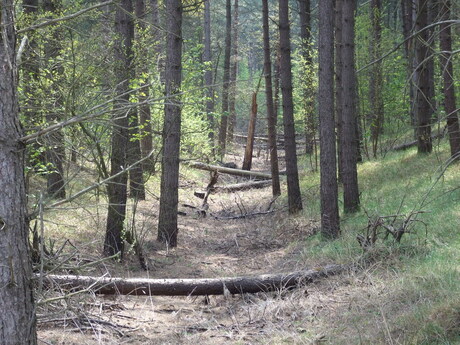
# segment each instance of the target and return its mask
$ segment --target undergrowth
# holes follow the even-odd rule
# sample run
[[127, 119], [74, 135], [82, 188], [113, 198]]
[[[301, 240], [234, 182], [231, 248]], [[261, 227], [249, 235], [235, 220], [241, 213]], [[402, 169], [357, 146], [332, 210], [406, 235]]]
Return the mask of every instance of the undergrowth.
[[[358, 165], [361, 203], [361, 210], [354, 214], [341, 214], [341, 237], [334, 241], [326, 241], [318, 234], [305, 240], [303, 255], [321, 260], [342, 263], [355, 263], [365, 272], [373, 288], [367, 290], [365, 294], [355, 296], [350, 300], [347, 312], [326, 321], [324, 327], [328, 328], [328, 344], [460, 344], [460, 207], [459, 162], [446, 166], [449, 156], [448, 145], [442, 144], [430, 155], [418, 155], [416, 149], [390, 153], [383, 159], [369, 161]], [[364, 234], [369, 217], [405, 215], [415, 211], [423, 211], [416, 217], [420, 221], [411, 232], [404, 234], [399, 244], [390, 237], [380, 239], [370, 248], [364, 251], [357, 240], [357, 236]], [[306, 202], [305, 216], [319, 215], [319, 197], [318, 174], [312, 173], [304, 176], [303, 189], [309, 191], [310, 197]], [[331, 322], [338, 327], [329, 328]]]

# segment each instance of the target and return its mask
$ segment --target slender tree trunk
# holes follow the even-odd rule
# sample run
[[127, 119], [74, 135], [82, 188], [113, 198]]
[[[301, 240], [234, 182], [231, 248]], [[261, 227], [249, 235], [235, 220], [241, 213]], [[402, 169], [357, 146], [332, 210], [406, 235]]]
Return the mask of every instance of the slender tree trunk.
[[279, 175], [279, 171], [277, 147], [277, 137], [275, 112], [274, 105], [272, 85], [271, 61], [270, 46], [269, 27], [268, 0], [262, 0], [263, 10], [263, 29], [264, 51], [264, 62], [265, 84], [265, 88], [267, 108], [268, 138], [268, 144], [270, 152], [270, 158], [272, 181], [272, 192], [273, 196], [277, 196], [281, 194]]
[[212, 85], [213, 83], [212, 62], [211, 47], [211, 7], [210, 0], [205, 0], [204, 5], [205, 6], [204, 13], [204, 42], [203, 61], [205, 65], [204, 82], [206, 90], [205, 92], [206, 96], [206, 110], [207, 118], [209, 129], [208, 136], [211, 146], [214, 152], [214, 133], [215, 127], [214, 114], [214, 90]]
[[226, 31], [225, 46], [224, 69], [223, 79], [222, 98], [222, 110], [220, 127], [219, 132], [219, 156], [223, 157], [225, 155], [227, 136], [228, 119], [229, 107], [229, 91], [230, 69], [231, 41], [231, 0], [226, 0]]
[[[460, 132], [458, 116], [458, 111], [456, 104], [454, 82], [453, 75], [454, 77], [453, 65], [452, 60], [453, 56], [452, 51], [452, 37], [450, 24], [441, 24], [440, 29], [440, 46], [442, 53], [440, 58], [441, 62], [443, 80], [444, 102], [445, 111], [447, 118], [447, 128], [449, 136], [450, 149], [452, 157], [456, 156], [459, 160], [460, 150]], [[445, 21], [450, 19], [451, 8], [451, 4], [450, 0], [443, 0], [441, 7], [441, 21]]]
[[[24, 98], [21, 110], [24, 119], [28, 126], [34, 127], [40, 123], [42, 117], [38, 111], [40, 102], [37, 93], [39, 78], [39, 74], [40, 70], [39, 65], [40, 61], [38, 53], [38, 44], [35, 31], [28, 33], [28, 42], [23, 54], [21, 68], [22, 71], [21, 86], [23, 90]], [[38, 0], [23, 0], [23, 10], [25, 17], [26, 26], [36, 21], [38, 13]], [[38, 150], [40, 145], [36, 141], [28, 147], [26, 160], [31, 167], [36, 163], [36, 162], [32, 155], [30, 155], [30, 151]], [[45, 162], [44, 157], [37, 157], [41, 162]]]
[[[430, 123], [435, 124], [437, 121], [436, 115], [437, 113], [437, 104], [435, 90], [435, 67], [433, 55], [436, 51], [435, 42], [436, 27], [433, 27], [427, 30], [427, 42], [426, 42], [428, 51], [427, 53], [429, 57], [427, 61], [428, 80], [429, 86], [429, 94], [427, 95], [430, 108]], [[437, 0], [427, 0], [427, 25], [433, 24], [439, 14], [439, 8], [437, 5]]]
[[238, 62], [238, 37], [239, 25], [238, 18], [239, 13], [238, 0], [234, 0], [232, 32], [231, 49], [231, 65], [230, 74], [229, 97], [229, 110], [230, 120], [228, 126], [228, 136], [227, 140], [232, 141], [237, 119], [236, 112], [236, 104], [237, 84]]
[[342, 53], [343, 66], [342, 81], [342, 134], [340, 143], [342, 151], [342, 178], [344, 193], [344, 212], [353, 212], [357, 210], [359, 205], [359, 198], [357, 168], [358, 136], [356, 122], [356, 83], [354, 57], [354, 13], [356, 6], [356, 0], [343, 0], [342, 15], [342, 38], [343, 42]]
[[343, 169], [343, 157], [341, 144], [340, 144], [342, 136], [342, 113], [343, 109], [342, 102], [343, 98], [342, 95], [343, 91], [342, 82], [343, 67], [342, 56], [342, 49], [343, 45], [342, 40], [342, 14], [343, 0], [335, 0], [334, 32], [335, 36], [335, 108], [335, 120], [337, 131], [337, 149], [338, 181], [342, 183]]
[[252, 164], [252, 160], [254, 141], [255, 130], [257, 115], [258, 108], [257, 99], [257, 91], [252, 94], [251, 114], [248, 129], [247, 141], [242, 168], [242, 170], [251, 170]]
[[0, 7], [0, 26], [2, 30], [0, 37], [0, 140], [0, 168], [1, 174], [0, 185], [0, 304], [2, 312], [0, 318], [0, 344], [26, 344], [33, 345], [37, 344], [35, 311], [32, 284], [32, 279], [31, 257], [29, 253], [25, 182], [24, 171], [24, 154], [25, 148], [20, 139], [22, 135], [19, 121], [18, 90], [17, 92], [16, 40], [14, 20], [14, 0], [2, 0]]
[[302, 203], [299, 182], [295, 136], [294, 116], [293, 111], [294, 111], [292, 93], [292, 82], [291, 63], [290, 40], [289, 9], [287, 0], [279, 0], [279, 9], [280, 55], [280, 65], [281, 67], [280, 76], [283, 104], [283, 119], [285, 144], [288, 198], [289, 212], [292, 214], [302, 210]]
[[313, 79], [314, 72], [313, 61], [311, 53], [311, 5], [310, 0], [298, 0], [299, 4], [300, 29], [301, 47], [303, 68], [304, 74], [302, 86], [302, 111], [304, 112], [306, 147], [306, 154], [312, 154], [314, 150], [315, 130], [314, 93], [316, 92], [312, 89], [314, 84]]
[[280, 105], [280, 69], [281, 71], [280, 64], [280, 56], [279, 41], [278, 43], [275, 50], [275, 59], [273, 68], [274, 72], [273, 76], [274, 92], [274, 108], [275, 126], [277, 126], [278, 121], [278, 117]]
[[413, 31], [414, 27], [415, 6], [414, 1], [416, 0], [401, 0], [401, 4], [402, 26], [403, 36], [405, 40], [404, 47], [407, 63], [407, 79], [409, 83], [409, 115], [411, 123], [415, 129], [416, 125], [415, 104], [415, 79], [416, 75], [415, 66], [414, 39], [408, 39]]
[[[137, 110], [139, 119], [140, 129], [140, 142], [141, 156], [144, 157], [151, 153], [153, 145], [150, 104], [148, 102], [150, 95], [148, 61], [144, 60], [146, 56], [149, 56], [148, 51], [145, 47], [145, 36], [147, 28], [146, 21], [146, 5], [144, 0], [137, 0], [135, 3], [135, 14], [137, 18], [137, 40], [140, 42], [139, 47], [139, 58], [137, 62], [137, 71], [138, 77], [142, 82], [142, 88], [138, 93], [138, 99], [140, 104]], [[142, 166], [143, 170], [154, 172], [154, 159], [148, 159]], [[142, 183], [141, 190], [143, 187]]]
[[336, 173], [336, 147], [334, 115], [334, 38], [334, 15], [333, 0], [322, 0], [319, 3], [319, 101], [320, 146], [321, 150], [320, 161], [321, 230], [323, 235], [330, 238], [338, 237], [340, 233], [340, 228], [338, 204], [338, 187]]
[[170, 247], [176, 247], [178, 231], [177, 224], [178, 197], [180, 144], [181, 124], [181, 102], [179, 94], [181, 83], [181, 73], [182, 67], [181, 63], [182, 53], [182, 0], [166, 0], [167, 26], [167, 48], [165, 81], [166, 101], [164, 109], [163, 150], [161, 183], [160, 206], [158, 229], [158, 240], [166, 244]]
[[[61, 51], [61, 32], [60, 28], [54, 28], [51, 38], [45, 44], [45, 61], [52, 66], [47, 66], [48, 72], [46, 76], [50, 89], [46, 90], [49, 96], [46, 98], [52, 102], [46, 105], [47, 110], [46, 117], [47, 122], [51, 124], [63, 120], [63, 96], [60, 91], [58, 83], [62, 78], [64, 71], [62, 64], [58, 62]], [[51, 196], [58, 198], [65, 198], [65, 194], [64, 168], [63, 163], [65, 159], [64, 135], [62, 130], [57, 130], [46, 136], [46, 160], [49, 165], [51, 170], [47, 175], [47, 193]], [[43, 9], [46, 13], [50, 13], [57, 16], [61, 10], [62, 4], [60, 0], [43, 0]]]
[[[417, 77], [416, 83], [417, 87], [416, 98], [417, 128], [418, 150], [419, 153], [430, 153], [432, 150], [431, 127], [431, 113], [429, 97], [430, 93], [429, 73], [426, 61], [429, 53], [427, 44], [428, 34], [426, 30], [424, 30], [417, 36], [416, 45]], [[417, 0], [417, 9], [416, 30], [418, 31], [427, 26], [428, 20], [428, 15], [427, 0]]]
[[[128, 116], [125, 107], [130, 105], [129, 98], [129, 83], [132, 76], [132, 51], [133, 27], [132, 16], [133, 10], [131, 0], [122, 0], [119, 7], [116, 8], [115, 21], [115, 25], [116, 39], [114, 43], [115, 57], [115, 74], [117, 77], [116, 92], [117, 96], [112, 117], [112, 121], [113, 125], [111, 146], [112, 148], [110, 160], [111, 164], [111, 176], [118, 174], [127, 165], [127, 159], [129, 128]], [[112, 256], [118, 253], [123, 257], [124, 249], [124, 241], [122, 237], [126, 212], [127, 192], [127, 185], [128, 179], [127, 172], [119, 175], [107, 184], [107, 189], [109, 205], [108, 210], [106, 232], [103, 253], [107, 256]]]
[[[165, 49], [164, 44], [164, 33], [162, 27], [162, 23], [160, 19], [160, 8], [162, 10], [164, 1], [156, 0], [150, 0], [151, 22], [151, 29], [152, 39], [154, 43], [154, 56], [156, 64], [157, 71], [159, 76], [160, 86], [163, 86], [165, 81], [165, 58], [164, 53]], [[161, 87], [158, 88], [162, 91], [163, 91]]]
[[382, 27], [381, 23], [382, 11], [382, 0], [372, 0], [370, 7], [371, 31], [371, 37], [369, 50], [370, 60], [372, 61], [376, 61], [372, 66], [370, 73], [369, 100], [371, 107], [370, 126], [372, 149], [373, 158], [377, 157], [379, 137], [382, 132], [384, 115], [384, 106], [382, 94], [383, 85], [382, 66], [381, 61], [377, 61], [379, 59], [381, 54], [381, 37]]

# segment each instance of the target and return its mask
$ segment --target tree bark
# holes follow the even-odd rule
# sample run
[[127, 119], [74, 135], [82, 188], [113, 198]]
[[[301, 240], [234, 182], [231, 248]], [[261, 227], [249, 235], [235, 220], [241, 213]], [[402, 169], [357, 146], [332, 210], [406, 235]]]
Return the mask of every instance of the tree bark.
[[230, 115], [228, 126], [228, 136], [227, 140], [232, 141], [237, 119], [236, 112], [236, 103], [237, 85], [238, 61], [238, 42], [239, 20], [238, 22], [239, 14], [239, 7], [238, 0], [234, 0], [233, 15], [232, 31], [231, 48], [231, 65], [230, 69], [229, 92], [229, 117]]
[[280, 64], [281, 68], [280, 73], [283, 104], [283, 119], [285, 143], [286, 161], [287, 181], [289, 213], [293, 214], [298, 212], [303, 209], [299, 181], [295, 138], [294, 111], [292, 93], [291, 51], [290, 46], [290, 34], [288, 1], [283, 0], [279, 0], [279, 10], [280, 56]]
[[[451, 26], [448, 24], [440, 24], [440, 47], [442, 52], [440, 58], [442, 70], [445, 114], [446, 112], [447, 119], [447, 128], [449, 136], [449, 140], [451, 155], [453, 157], [457, 156], [456, 160], [459, 159], [460, 151], [460, 130], [458, 116], [458, 110], [456, 105], [454, 81], [453, 77], [454, 75], [452, 59], [452, 41]], [[451, 8], [451, 4], [450, 0], [443, 0], [441, 7], [441, 21], [445, 21], [450, 19]]]
[[344, 193], [344, 212], [354, 212], [358, 210], [359, 204], [359, 198], [357, 168], [358, 136], [356, 124], [356, 99], [357, 95], [354, 56], [354, 14], [356, 6], [356, 0], [343, 0], [342, 15], [342, 39], [343, 43], [342, 52], [343, 69], [342, 76], [342, 135], [340, 139], [340, 144], [342, 152], [342, 178]]
[[259, 172], [250, 171], [230, 168], [219, 166], [211, 165], [199, 162], [192, 162], [188, 165], [192, 168], [209, 171], [215, 171], [232, 175], [239, 176], [248, 177], [252, 177], [262, 179], [270, 179], [272, 178], [270, 174]]
[[167, 51], [165, 81], [166, 101], [164, 109], [163, 149], [161, 183], [159, 220], [158, 225], [158, 240], [166, 244], [170, 247], [176, 247], [178, 231], [177, 222], [179, 171], [180, 142], [181, 128], [181, 100], [179, 95], [181, 84], [181, 74], [182, 66], [181, 62], [182, 54], [182, 0], [166, 0], [166, 9], [168, 18], [167, 35]]
[[268, 145], [270, 152], [270, 161], [272, 180], [272, 192], [273, 196], [277, 196], [281, 194], [279, 176], [278, 153], [277, 151], [276, 115], [274, 107], [274, 103], [272, 86], [271, 59], [270, 47], [269, 26], [268, 0], [262, 0], [263, 10], [263, 29], [264, 51], [264, 63], [265, 85], [265, 90], [267, 107], [268, 139]]
[[219, 155], [221, 158], [225, 155], [227, 136], [228, 119], [229, 107], [229, 92], [230, 70], [231, 41], [231, 0], [226, 0], [226, 30], [225, 47], [224, 66], [222, 96], [222, 110], [220, 127], [219, 132]]
[[176, 279], [108, 278], [66, 275], [62, 276], [56, 275], [48, 275], [45, 284], [51, 288], [57, 285], [61, 288], [76, 290], [81, 290], [90, 288], [97, 293], [111, 295], [115, 294], [126, 295], [149, 296], [187, 296], [236, 294], [278, 291], [307, 285], [319, 279], [338, 274], [344, 271], [347, 267], [340, 265], [329, 265], [324, 267], [284, 274], [270, 274], [257, 276], [198, 279]]
[[[124, 110], [119, 111], [129, 104], [129, 83], [132, 76], [130, 70], [132, 62], [132, 51], [127, 47], [132, 47], [133, 30], [132, 17], [133, 10], [131, 0], [122, 0], [120, 4], [116, 9], [115, 20], [115, 25], [116, 39], [114, 44], [115, 54], [115, 74], [117, 78], [116, 90], [115, 91], [117, 95], [112, 116], [112, 121], [113, 125], [111, 146], [112, 148], [110, 160], [111, 164], [111, 176], [116, 175], [127, 165], [127, 159], [129, 128], [128, 116], [126, 115]], [[127, 187], [128, 177], [126, 172], [116, 177], [107, 184], [107, 191], [109, 204], [108, 209], [106, 232], [103, 253], [107, 256], [112, 256], [118, 253], [123, 257], [124, 249], [124, 242], [122, 236], [126, 212], [127, 192]]]
[[338, 205], [338, 192], [336, 162], [336, 147], [334, 115], [334, 38], [334, 15], [333, 0], [322, 0], [319, 4], [319, 100], [320, 146], [321, 151], [320, 160], [320, 177], [321, 219], [321, 232], [325, 237], [334, 238], [339, 236], [340, 232], [340, 227]]
[[[417, 36], [416, 45], [416, 59], [417, 63], [416, 84], [417, 85], [416, 98], [417, 128], [418, 150], [419, 153], [429, 153], [432, 151], [431, 130], [431, 114], [429, 96], [431, 93], [429, 79], [429, 73], [426, 61], [429, 53], [427, 44], [428, 38], [428, 34], [426, 30], [424, 30]], [[428, 11], [427, 0], [417, 0], [417, 9], [416, 30], [418, 31], [427, 26], [428, 20]]]
[[16, 39], [14, 17], [14, 10], [15, 4], [13, 0], [2, 0], [0, 7], [0, 24], [2, 31], [0, 38], [0, 154], [0, 233], [0, 303], [2, 312], [0, 316], [0, 344], [37, 344], [35, 311], [31, 277], [32, 272], [28, 241], [28, 225], [26, 221], [27, 211], [24, 170], [24, 145], [20, 140], [22, 133], [19, 117], [16, 56]]

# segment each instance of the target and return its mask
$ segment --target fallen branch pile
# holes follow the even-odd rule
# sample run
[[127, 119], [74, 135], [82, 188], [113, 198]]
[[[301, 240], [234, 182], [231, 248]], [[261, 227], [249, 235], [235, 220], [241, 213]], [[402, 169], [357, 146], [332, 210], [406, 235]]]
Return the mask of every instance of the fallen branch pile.
[[293, 288], [311, 283], [320, 278], [338, 274], [346, 270], [346, 265], [329, 265], [324, 267], [285, 274], [271, 274], [255, 276], [202, 279], [156, 279], [134, 278], [113, 278], [69, 275], [47, 275], [43, 281], [44, 286], [50, 289], [57, 286], [61, 289], [65, 289], [73, 291], [91, 288], [95, 293], [111, 295], [117, 294], [124, 295], [152, 296], [156, 295], [171, 296], [221, 295], [264, 292]]

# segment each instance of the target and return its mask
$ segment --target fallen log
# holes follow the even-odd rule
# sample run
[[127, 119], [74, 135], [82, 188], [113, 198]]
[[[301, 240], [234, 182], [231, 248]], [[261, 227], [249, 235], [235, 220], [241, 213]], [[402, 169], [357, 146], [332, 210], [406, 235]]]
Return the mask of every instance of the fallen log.
[[311, 283], [320, 278], [338, 274], [346, 270], [346, 265], [329, 265], [324, 267], [285, 274], [271, 274], [256, 276], [216, 278], [206, 279], [155, 279], [133, 278], [114, 278], [68, 275], [47, 275], [43, 281], [45, 287], [50, 289], [57, 286], [61, 289], [65, 289], [73, 291], [86, 290], [90, 289], [98, 294], [114, 295], [115, 294], [126, 295], [149, 296], [159, 295], [166, 296], [185, 296], [235, 294], [277, 291], [302, 286]]
[[213, 191], [214, 192], [230, 192], [241, 191], [251, 189], [259, 189], [271, 186], [271, 180], [264, 180], [260, 181], [253, 181], [222, 186], [214, 186]]
[[224, 173], [237, 176], [247, 177], [251, 177], [261, 179], [271, 179], [271, 175], [266, 173], [250, 171], [231, 168], [223, 167], [221, 166], [211, 165], [199, 162], [192, 162], [187, 164], [192, 168], [209, 171], [216, 171], [220, 173]]
[[[418, 144], [418, 140], [413, 140], [415, 141], [408, 142], [392, 147], [391, 150], [396, 151], [402, 151], [415, 146]], [[438, 133], [436, 134], [431, 136], [431, 139], [434, 140], [441, 138], [444, 136], [444, 133]]]

